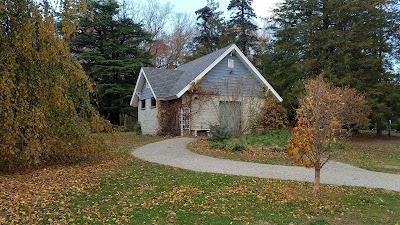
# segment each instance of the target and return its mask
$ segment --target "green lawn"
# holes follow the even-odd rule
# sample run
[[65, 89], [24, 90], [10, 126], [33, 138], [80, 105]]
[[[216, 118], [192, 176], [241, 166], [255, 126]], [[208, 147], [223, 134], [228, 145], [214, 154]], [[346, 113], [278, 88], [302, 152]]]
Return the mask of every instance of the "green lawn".
[[[284, 165], [295, 165], [292, 159], [287, 155], [285, 147], [287, 141], [290, 136], [287, 131], [273, 131], [266, 134], [257, 136], [245, 136], [224, 141], [223, 143], [214, 143], [207, 140], [200, 140], [190, 144], [189, 149], [194, 152], [214, 157], [243, 161]], [[364, 134], [353, 137], [339, 144], [339, 149], [334, 155], [333, 160], [344, 162], [366, 169], [374, 171], [400, 174], [400, 137], [377, 137], [374, 135]], [[229, 150], [229, 146], [238, 142], [245, 143], [246, 148], [240, 151]]]
[[138, 135], [133, 132], [119, 132], [121, 133], [113, 134], [101, 134], [105, 139], [107, 142], [115, 151], [120, 152], [128, 153], [135, 149], [139, 147], [150, 143], [159, 141], [164, 140], [167, 138], [165, 137], [146, 135]]
[[[400, 223], [400, 193], [396, 192], [372, 189], [322, 185], [320, 198], [314, 199], [311, 193], [313, 184], [307, 183], [255, 178], [203, 173], [199, 173], [146, 162], [132, 157], [126, 153], [120, 153], [138, 145], [162, 139], [157, 137], [140, 136], [129, 134], [118, 134], [113, 146], [120, 152], [115, 154], [119, 160], [115, 160], [117, 164], [107, 167], [98, 178], [90, 181], [93, 185], [77, 188], [60, 189], [45, 197], [13, 201], [12, 197], [16, 198], [10, 190], [1, 193], [1, 206], [0, 223], [10, 223], [14, 219], [16, 224], [170, 224], [360, 224], [393, 224]], [[21, 184], [33, 182], [28, 174], [21, 182]], [[95, 165], [85, 165], [85, 170], [96, 169]], [[28, 190], [39, 194], [37, 185]], [[21, 174], [11, 178], [19, 179]], [[78, 186], [87, 179], [75, 184]], [[45, 175], [53, 170], [49, 169]]]
[[351, 164], [365, 169], [374, 171], [391, 173], [400, 174], [400, 138], [396, 137], [390, 138], [385, 137], [381, 138], [371, 137], [356, 137], [346, 142], [348, 146], [347, 148], [341, 150], [337, 153], [336, 160]]
[[323, 185], [321, 199], [314, 199], [310, 193], [313, 185], [304, 183], [211, 174], [193, 172], [145, 162], [131, 158], [128, 163], [119, 167], [112, 176], [101, 179], [99, 186], [79, 195], [68, 193], [60, 195], [59, 199], [69, 199], [62, 204], [53, 204], [48, 207], [41, 208], [42, 215], [49, 215], [44, 218], [45, 222], [50, 219], [56, 222], [66, 220], [81, 224], [94, 222], [110, 224], [126, 223], [137, 224], [149, 223], [160, 224], [228, 224], [232, 222], [236, 224], [244, 224], [248, 222], [255, 224], [305, 224], [309, 223], [320, 224], [330, 223], [335, 224], [394, 224], [400, 221], [400, 208], [395, 206], [400, 204], [400, 193], [358, 188], [347, 188]]

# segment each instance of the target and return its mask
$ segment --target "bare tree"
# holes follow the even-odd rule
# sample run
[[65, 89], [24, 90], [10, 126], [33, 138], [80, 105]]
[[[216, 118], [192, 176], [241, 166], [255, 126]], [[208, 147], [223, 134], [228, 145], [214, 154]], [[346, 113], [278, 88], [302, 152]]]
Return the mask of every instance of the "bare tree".
[[168, 33], [168, 27], [170, 27], [171, 22], [173, 18], [173, 4], [169, 2], [165, 3], [160, 3], [159, 0], [145, 0], [147, 1], [134, 0], [129, 9], [131, 13], [130, 12], [130, 17], [137, 23], [143, 24], [144, 29], [152, 35], [151, 37], [153, 41], [152, 43], [147, 43], [145, 47], [148, 52], [153, 56], [153, 64], [156, 66], [160, 66], [163, 64], [159, 56], [163, 54], [167, 49], [165, 44], [163, 40], [164, 36]]
[[120, 5], [120, 13], [119, 17], [123, 18], [121, 19], [126, 19], [131, 17], [130, 14], [132, 13], [130, 13], [132, 9], [132, 8], [128, 2], [127, 0], [122, 0], [121, 4]]
[[188, 46], [194, 35], [194, 15], [192, 16], [186, 13], [174, 13], [173, 10], [174, 6], [170, 2], [164, 3], [160, 3], [159, 0], [148, 0], [144, 2], [137, 0], [133, 2], [131, 9], [131, 17], [135, 22], [142, 23], [147, 31], [152, 34], [152, 38], [153, 42], [146, 45], [146, 49], [153, 57], [153, 64], [158, 67], [162, 67], [173, 68], [183, 63], [190, 51]]
[[266, 52], [268, 48], [268, 43], [271, 39], [270, 33], [268, 26], [270, 25], [268, 19], [268, 18], [263, 17], [259, 17], [260, 21], [261, 21], [262, 25], [257, 31], [255, 35], [257, 37], [256, 46], [253, 47], [253, 52], [254, 50], [256, 54], [262, 54]]
[[195, 31], [194, 26], [194, 17], [193, 17], [186, 13], [177, 13], [174, 20], [172, 33], [170, 35], [166, 35], [163, 40], [168, 47], [168, 51], [164, 54], [165, 62], [164, 66], [168, 68], [173, 68], [180, 65], [184, 63], [187, 57], [190, 53], [189, 45], [193, 39]]
[[162, 33], [166, 32], [168, 25], [172, 18], [173, 14], [173, 8], [174, 8], [173, 4], [169, 2], [165, 3], [161, 3], [157, 0], [148, 0], [145, 2], [136, 0], [132, 4], [132, 17], [135, 22], [141, 23], [144, 25], [144, 29], [151, 33], [154, 40], [159, 39]]

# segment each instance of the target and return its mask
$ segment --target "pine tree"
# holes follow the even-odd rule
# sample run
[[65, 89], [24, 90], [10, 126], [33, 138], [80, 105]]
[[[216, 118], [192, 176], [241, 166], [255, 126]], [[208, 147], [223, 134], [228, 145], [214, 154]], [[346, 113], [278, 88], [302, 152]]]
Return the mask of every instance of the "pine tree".
[[258, 27], [255, 23], [256, 15], [252, 7], [252, 0], [231, 0], [228, 6], [228, 11], [231, 11], [231, 17], [228, 23], [232, 33], [235, 37], [235, 40], [238, 46], [245, 55], [249, 56], [257, 40], [257, 33]]
[[393, 50], [391, 55], [392, 59], [394, 62], [394, 64], [397, 64], [397, 68], [390, 68], [393, 69], [395, 73], [397, 73], [399, 83], [400, 85], [400, 31], [400, 1], [398, 0], [393, 0], [389, 1], [387, 9], [391, 16], [386, 20], [389, 20], [392, 26], [388, 28], [391, 28], [388, 33], [390, 34], [389, 39], [394, 41], [389, 42]]
[[228, 43], [221, 43], [221, 38], [225, 29], [225, 25], [224, 18], [220, 16], [224, 13], [217, 10], [219, 6], [219, 3], [217, 3], [213, 0], [208, 0], [206, 6], [196, 11], [197, 19], [198, 22], [196, 24], [199, 31], [199, 35], [194, 38], [194, 42], [195, 48], [193, 55], [196, 57], [202, 56], [211, 53], [219, 48], [223, 47]]
[[100, 0], [90, 2], [89, 7], [89, 12], [81, 20], [79, 29], [76, 33], [76, 37], [72, 41], [72, 51], [78, 58], [81, 62], [85, 70], [95, 85], [95, 94], [94, 98], [99, 111], [101, 115], [109, 120], [113, 124], [120, 125], [120, 115], [132, 113], [135, 111], [129, 106], [129, 101], [141, 66], [149, 63], [150, 55], [141, 48], [142, 45], [150, 40], [150, 34], [144, 31], [140, 24], [134, 23], [131, 19], [124, 17], [119, 17], [119, 4], [114, 0]]
[[303, 81], [309, 77], [313, 77], [323, 72], [324, 76], [336, 85], [353, 87], [365, 94], [372, 110], [372, 120], [377, 121], [388, 116], [393, 110], [393, 106], [398, 103], [383, 97], [382, 88], [396, 90], [393, 75], [387, 72], [386, 68], [390, 66], [385, 57], [391, 50], [388, 38], [391, 31], [393, 14], [386, 10], [387, 0], [347, 0], [343, 1], [327, 0], [314, 1], [308, 0], [286, 0], [274, 13], [274, 24], [272, 28], [275, 34], [275, 41], [269, 54], [262, 56], [263, 73], [268, 75], [268, 79], [285, 98], [285, 104], [293, 113], [298, 103], [298, 96], [303, 88]]

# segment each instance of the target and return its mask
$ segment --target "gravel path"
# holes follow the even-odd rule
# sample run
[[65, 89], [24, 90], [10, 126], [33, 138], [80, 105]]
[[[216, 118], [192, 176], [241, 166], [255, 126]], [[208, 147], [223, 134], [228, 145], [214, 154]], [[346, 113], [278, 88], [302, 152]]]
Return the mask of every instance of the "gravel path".
[[[175, 167], [201, 172], [217, 173], [233, 175], [247, 176], [288, 180], [314, 182], [314, 170], [303, 167], [295, 166], [286, 166], [244, 162], [214, 158], [194, 153], [186, 149], [187, 144], [195, 140], [192, 138], [176, 138], [150, 144], [144, 146], [132, 152], [135, 157], [148, 161]], [[400, 175], [368, 171], [363, 169], [339, 162], [330, 161], [321, 169], [321, 183], [329, 184], [375, 188], [381, 188], [400, 192]]]

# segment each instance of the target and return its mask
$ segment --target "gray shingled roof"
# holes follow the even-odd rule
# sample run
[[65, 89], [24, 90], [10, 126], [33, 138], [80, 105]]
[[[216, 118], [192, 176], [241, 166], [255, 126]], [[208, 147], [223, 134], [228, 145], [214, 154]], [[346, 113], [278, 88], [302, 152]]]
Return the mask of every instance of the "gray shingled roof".
[[157, 98], [166, 98], [175, 96], [182, 90], [209, 66], [229, 48], [231, 47], [231, 45], [226, 47], [199, 58], [195, 60], [189, 62], [178, 67], [175, 70], [169, 69], [146, 67], [143, 68], [145, 74]]
[[167, 69], [159, 68], [148, 67], [144, 67], [143, 70], [147, 78], [149, 83], [157, 98], [161, 97], [162, 98], [163, 98], [174, 96], [169, 93], [170, 92], [181, 76], [184, 72], [185, 71]]
[[174, 86], [172, 90], [172, 93], [177, 94], [183, 89], [201, 73], [209, 66], [219, 57], [229, 48], [231, 47], [231, 45], [224, 48], [218, 50], [209, 54], [192, 61], [182, 65], [177, 68], [176, 70], [181, 70], [185, 72]]

